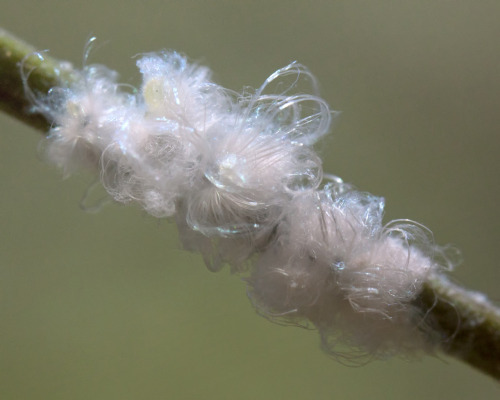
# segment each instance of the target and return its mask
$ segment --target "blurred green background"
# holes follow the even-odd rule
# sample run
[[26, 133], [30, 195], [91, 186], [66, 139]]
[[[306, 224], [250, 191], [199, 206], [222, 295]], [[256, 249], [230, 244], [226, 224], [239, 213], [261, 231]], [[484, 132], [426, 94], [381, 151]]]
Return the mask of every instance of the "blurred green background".
[[[316, 332], [275, 325], [256, 315], [247, 299], [243, 281], [227, 272], [209, 273], [198, 256], [181, 251], [173, 224], [148, 217], [137, 208], [112, 205], [93, 215], [81, 211], [77, 205], [90, 180], [80, 175], [63, 182], [59, 173], [39, 160], [36, 147], [42, 135], [6, 116], [0, 114], [0, 399], [373, 399], [498, 399], [499, 384], [462, 364], [444, 357], [425, 356], [414, 363], [395, 359], [348, 369], [321, 353]], [[343, 111], [330, 137], [318, 146], [327, 170], [364, 190], [386, 197], [386, 219], [411, 218], [431, 227], [438, 243], [454, 243], [462, 249], [465, 261], [452, 275], [459, 281], [500, 301], [498, 260], [500, 81], [500, 1], [393, 1], [272, 1], [111, 1], [1, 0], [0, 25], [53, 55], [81, 66], [84, 42], [94, 34], [101, 44], [91, 54], [90, 62], [100, 62], [120, 71], [124, 83], [139, 84], [134, 54], [163, 49], [176, 49], [213, 68], [217, 82], [236, 91], [246, 85], [257, 86], [273, 71], [295, 59], [308, 66], [319, 79], [323, 96], [335, 109]]]

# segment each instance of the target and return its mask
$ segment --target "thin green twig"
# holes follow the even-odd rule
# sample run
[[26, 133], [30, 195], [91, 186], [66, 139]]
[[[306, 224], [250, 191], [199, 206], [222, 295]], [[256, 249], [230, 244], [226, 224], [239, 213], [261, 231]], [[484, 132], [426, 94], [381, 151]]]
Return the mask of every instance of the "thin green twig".
[[42, 58], [40, 51], [4, 30], [0, 27], [0, 109], [27, 124], [44, 132], [50, 128], [51, 121], [49, 121], [41, 114], [32, 112], [32, 102], [26, 94], [21, 71], [29, 78], [29, 88], [35, 94], [46, 94], [52, 87], [61, 86], [65, 82], [74, 79], [72, 70], [69, 63], [57, 60], [44, 53]]
[[465, 289], [451, 282], [447, 276], [435, 274], [431, 276], [425, 284], [423, 289], [415, 303], [426, 313], [425, 321], [431, 327], [433, 336], [437, 336], [437, 340], [443, 352], [461, 360], [495, 378], [500, 380], [500, 309], [487, 299], [485, 295], [481, 293]]
[[[432, 331], [429, 335], [429, 340], [437, 341], [444, 353], [461, 360], [495, 378], [500, 380], [500, 309], [486, 299], [483, 294], [464, 289], [450, 282], [446, 276], [434, 275], [429, 278], [414, 304], [421, 309], [425, 317], [426, 326], [430, 326]], [[0, 109], [27, 124], [46, 133], [51, 123], [44, 116], [31, 112], [32, 100], [26, 95], [21, 70], [29, 77], [29, 89], [36, 94], [46, 94], [52, 87], [64, 85], [75, 78], [75, 74], [66, 62], [59, 61], [45, 54], [41, 58], [35, 48], [29, 45], [0, 28]]]

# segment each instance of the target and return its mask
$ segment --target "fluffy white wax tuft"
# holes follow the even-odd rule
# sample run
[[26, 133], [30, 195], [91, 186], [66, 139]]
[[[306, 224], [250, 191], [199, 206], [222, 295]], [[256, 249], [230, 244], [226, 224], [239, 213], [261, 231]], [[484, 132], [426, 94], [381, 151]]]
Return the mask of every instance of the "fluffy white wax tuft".
[[46, 97], [36, 99], [35, 107], [55, 123], [42, 147], [45, 157], [68, 175], [82, 168], [98, 170], [103, 185], [114, 200], [124, 203], [136, 202], [155, 217], [174, 217], [185, 249], [201, 252], [208, 267], [215, 271], [228, 263], [234, 271], [246, 273], [250, 297], [260, 313], [275, 321], [304, 325], [311, 324], [319, 330], [324, 348], [330, 353], [352, 361], [400, 353], [411, 354], [424, 347], [423, 318], [411, 305], [429, 274], [450, 265], [425, 228], [409, 221], [396, 221], [384, 226], [382, 222], [384, 203], [382, 198], [358, 191], [333, 176], [323, 177], [321, 161], [311, 146], [328, 132], [333, 114], [324, 100], [318, 97], [316, 79], [303, 65], [293, 63], [276, 71], [256, 91], [232, 92], [214, 83], [208, 68], [189, 63], [185, 57], [174, 52], [144, 54], [137, 63], [144, 78], [140, 90], [132, 91], [117, 82], [117, 73], [99, 65], [87, 65], [80, 73], [80, 79], [64, 88], [53, 88]]
[[398, 221], [386, 226], [381, 225], [384, 202], [382, 198], [359, 192], [340, 182], [327, 184], [322, 190], [309, 191], [296, 196], [288, 203], [278, 227], [275, 241], [260, 256], [248, 280], [251, 288], [250, 296], [259, 311], [270, 319], [285, 323], [312, 322], [322, 336], [324, 349], [350, 363], [364, 362], [369, 357], [383, 357], [397, 353], [412, 354], [424, 347], [423, 334], [416, 326], [423, 317], [410, 304], [415, 299], [429, 273], [441, 267], [433, 261], [432, 253], [440, 251], [419, 226], [409, 221]]

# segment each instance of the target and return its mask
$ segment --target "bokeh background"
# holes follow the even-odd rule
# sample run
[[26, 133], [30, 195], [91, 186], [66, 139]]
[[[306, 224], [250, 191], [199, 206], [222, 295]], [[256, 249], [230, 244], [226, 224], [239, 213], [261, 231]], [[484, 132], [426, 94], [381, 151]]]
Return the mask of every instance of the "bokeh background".
[[[336, 399], [497, 399], [500, 393], [498, 384], [465, 365], [445, 357], [425, 357], [412, 363], [397, 358], [357, 368], [345, 367], [321, 353], [316, 332], [275, 325], [256, 315], [247, 298], [243, 281], [226, 270], [215, 275], [206, 270], [199, 256], [181, 251], [173, 224], [146, 216], [138, 208], [110, 205], [97, 214], [84, 213], [77, 204], [90, 183], [89, 177], [79, 175], [63, 182], [60, 173], [39, 160], [36, 146], [43, 135], [6, 116], [0, 114], [0, 399]], [[456, 280], [500, 300], [499, 240], [500, 98], [500, 2], [467, 0], [329, 1], [258, 0], [246, 1], [112, 1], [0, 0], [0, 25], [42, 49], [50, 49], [51, 54], [81, 66], [84, 43], [93, 34], [100, 42], [89, 59], [120, 71], [123, 82], [139, 84], [133, 55], [154, 50], [176, 49], [213, 68], [216, 81], [237, 91], [246, 85], [257, 86], [273, 71], [296, 59], [310, 68], [320, 80], [323, 97], [341, 113], [330, 137], [318, 146], [327, 170], [364, 190], [386, 197], [386, 219], [411, 218], [431, 227], [438, 243], [454, 243], [462, 249], [465, 262], [453, 274]]]

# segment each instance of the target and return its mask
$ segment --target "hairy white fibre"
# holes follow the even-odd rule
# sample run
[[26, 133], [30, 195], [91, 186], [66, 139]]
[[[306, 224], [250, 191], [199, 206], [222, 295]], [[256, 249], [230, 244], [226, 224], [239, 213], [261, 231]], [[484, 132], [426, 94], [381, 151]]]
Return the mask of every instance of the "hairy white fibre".
[[[344, 357], [351, 362], [361, 362], [368, 355], [383, 356], [404, 350], [407, 354], [423, 347], [422, 332], [416, 329], [416, 321], [419, 317], [409, 304], [418, 294], [428, 273], [439, 267], [417, 246], [424, 246], [433, 251], [433, 244], [426, 241], [418, 227], [407, 222], [396, 222], [389, 226], [382, 226], [383, 199], [368, 194], [355, 191], [339, 182], [326, 185], [322, 190], [310, 191], [297, 196], [289, 202], [285, 215], [278, 225], [277, 239], [260, 257], [248, 280], [252, 288], [250, 295], [260, 312], [272, 319], [284, 322], [311, 321], [319, 330], [323, 338], [324, 347], [333, 354]], [[347, 346], [349, 351], [341, 350], [339, 345]]]
[[172, 217], [177, 223], [184, 248], [201, 252], [208, 267], [215, 271], [228, 263], [234, 271], [246, 271], [250, 297], [260, 313], [274, 320], [305, 325], [310, 323], [319, 330], [325, 349], [335, 355], [343, 354], [349, 360], [384, 356], [402, 351], [406, 354], [422, 348], [421, 316], [411, 306], [428, 274], [447, 265], [440, 265], [435, 255], [448, 262], [425, 229], [409, 221], [396, 221], [384, 226], [382, 222], [384, 203], [382, 198], [358, 191], [333, 176], [323, 177], [321, 161], [311, 146], [329, 131], [332, 114], [326, 102], [317, 96], [317, 81], [306, 68], [295, 62], [273, 73], [258, 90], [234, 93], [212, 82], [210, 69], [190, 63], [180, 54], [164, 52], [143, 55], [137, 63], [144, 79], [140, 90], [132, 91], [117, 82], [117, 74], [100, 65], [89, 65], [80, 72], [80, 80], [63, 88], [53, 88], [46, 98], [37, 98], [35, 106], [55, 123], [42, 148], [46, 158], [63, 169], [66, 176], [82, 168], [98, 170], [103, 185], [114, 200], [124, 203], [136, 202], [155, 217]]

